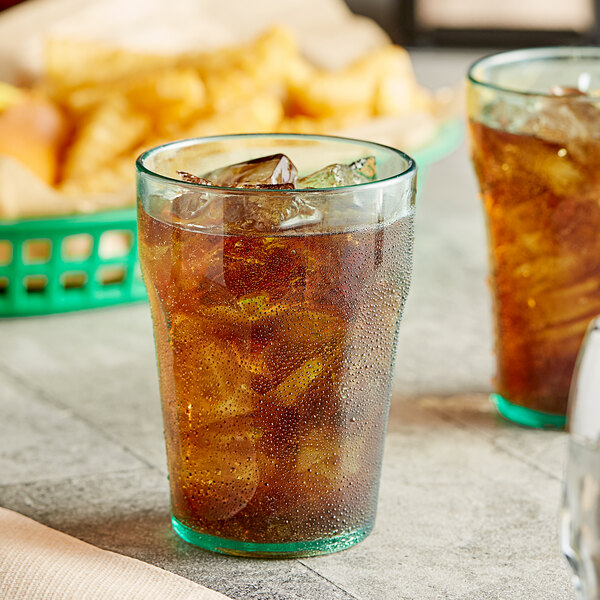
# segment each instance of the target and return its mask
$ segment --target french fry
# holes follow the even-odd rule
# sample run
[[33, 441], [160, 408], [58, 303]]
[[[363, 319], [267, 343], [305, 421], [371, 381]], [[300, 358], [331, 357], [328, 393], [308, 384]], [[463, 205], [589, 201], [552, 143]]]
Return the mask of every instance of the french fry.
[[122, 96], [115, 96], [109, 98], [106, 102], [93, 111], [78, 131], [74, 142], [69, 149], [63, 171], [63, 180], [67, 180], [81, 178], [111, 162], [116, 157], [137, 145], [148, 132], [150, 125], [148, 118], [134, 111], [128, 102]]
[[90, 84], [68, 91], [64, 91], [56, 97], [73, 115], [75, 119], [80, 119], [103, 102], [110, 96], [125, 96], [135, 108], [141, 112], [149, 113], [152, 118], [158, 118], [162, 121], [185, 119], [198, 110], [203, 110], [207, 102], [205, 85], [197, 70], [183, 67], [160, 68], [146, 73], [108, 82]]
[[373, 85], [361, 80], [353, 74], [345, 72], [331, 73], [323, 72], [316, 75], [304, 84], [291, 86], [289, 98], [291, 111], [318, 119], [326, 119], [341, 113], [348, 113], [354, 115], [361, 115], [363, 119], [370, 115], [374, 99], [375, 90]]
[[285, 28], [276, 26], [269, 29], [257, 38], [248, 52], [244, 53], [244, 62], [247, 66], [247, 70], [258, 80], [266, 84], [274, 82], [282, 82], [288, 85], [299, 85], [307, 81], [317, 71], [300, 53], [297, 41], [292, 32]]
[[0, 81], [0, 112], [11, 106], [18, 103], [24, 96], [24, 92], [18, 88], [7, 83]]
[[208, 100], [213, 112], [218, 113], [226, 112], [238, 105], [242, 104], [250, 98], [254, 97], [260, 92], [261, 86], [258, 81], [245, 71], [237, 68], [229, 68], [222, 71], [207, 72], [204, 76], [204, 79]]
[[187, 130], [188, 137], [207, 136], [219, 134], [272, 132], [276, 130], [283, 117], [284, 111], [281, 101], [272, 95], [264, 94], [249, 98], [247, 102], [238, 106], [227, 113], [221, 113], [199, 120]]
[[250, 45], [246, 44], [188, 57], [182, 62], [196, 68], [205, 80], [210, 99], [216, 112], [228, 109], [233, 103], [238, 102], [249, 94], [269, 91], [279, 95], [285, 95], [285, 88], [291, 84], [299, 85], [310, 77], [316, 71], [301, 55], [294, 36], [289, 30], [281, 27], [272, 27], [262, 34]]
[[116, 93], [118, 89], [118, 85], [114, 82], [111, 84], [93, 85], [75, 89], [69, 92], [65, 91], [59, 95], [55, 94], [54, 98], [62, 104], [71, 114], [75, 124], [79, 124], [80, 120], [88, 113], [99, 105], [106, 101], [107, 97]]
[[182, 127], [191, 117], [207, 111], [207, 94], [205, 84], [197, 72], [189, 68], [175, 68], [154, 72], [132, 82], [125, 93], [130, 104], [137, 112], [144, 114], [151, 120], [155, 132], [160, 133], [170, 131]]
[[375, 87], [373, 103], [373, 115], [391, 115], [398, 116], [430, 107], [431, 98], [419, 86], [416, 80], [408, 53], [400, 46], [388, 45], [371, 52], [351, 65], [348, 70], [357, 77], [371, 82]]
[[46, 83], [54, 94], [60, 95], [66, 90], [71, 90], [89, 85], [98, 85], [121, 80], [170, 66], [178, 59], [174, 57], [148, 54], [107, 46], [93, 42], [59, 39], [49, 39], [46, 45], [45, 52], [45, 77]]
[[322, 119], [345, 114], [356, 121], [379, 115], [401, 115], [427, 106], [430, 100], [417, 84], [407, 51], [397, 46], [388, 45], [374, 51], [353, 63], [342, 71], [332, 72], [321, 71], [300, 84], [291, 85], [290, 104], [293, 111], [318, 119]]
[[116, 158], [112, 157], [111, 161], [94, 169], [84, 171], [64, 180], [60, 187], [60, 191], [70, 196], [83, 197], [87, 194], [112, 194], [133, 188], [135, 180], [134, 169], [133, 165], [138, 153], [128, 153]]

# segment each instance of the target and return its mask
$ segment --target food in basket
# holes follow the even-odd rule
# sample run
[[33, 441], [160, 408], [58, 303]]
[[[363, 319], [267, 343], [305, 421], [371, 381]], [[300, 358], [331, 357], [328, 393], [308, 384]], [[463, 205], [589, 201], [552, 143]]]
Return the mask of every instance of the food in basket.
[[[168, 55], [152, 55], [80, 41], [52, 39], [46, 44], [44, 76], [36, 83], [31, 98], [55, 112], [57, 125], [65, 121], [67, 138], [63, 126], [57, 127], [56, 143], [50, 146], [53, 163], [44, 170], [0, 147], [0, 218], [92, 211], [134, 204], [133, 161], [143, 149], [179, 138], [235, 133], [277, 132], [300, 133], [338, 133], [383, 119], [384, 129], [394, 128], [393, 119], [411, 117], [413, 131], [421, 127], [424, 139], [437, 129], [436, 103], [430, 94], [417, 84], [407, 51], [390, 43], [371, 52], [339, 71], [328, 71], [317, 68], [302, 56], [292, 33], [281, 27], [272, 27], [250, 43], [209, 52]], [[18, 159], [32, 172], [3, 167], [3, 153]], [[46, 184], [32, 188], [27, 178], [33, 173]], [[0, 115], [0, 120], [12, 110], [9, 106]], [[8, 94], [26, 94], [13, 88]], [[5, 137], [13, 141], [15, 133]], [[398, 138], [398, 145], [408, 145]]]
[[66, 138], [67, 127], [64, 115], [54, 103], [40, 94], [32, 94], [0, 81], [0, 155], [11, 156], [23, 164], [42, 180], [49, 184], [55, 184], [59, 163], [59, 156]]

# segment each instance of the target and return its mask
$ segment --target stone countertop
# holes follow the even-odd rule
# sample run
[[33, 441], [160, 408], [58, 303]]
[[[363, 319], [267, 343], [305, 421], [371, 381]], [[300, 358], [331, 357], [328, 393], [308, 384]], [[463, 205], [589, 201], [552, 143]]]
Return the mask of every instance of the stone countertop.
[[[307, 559], [257, 560], [218, 556], [187, 545], [171, 531], [168, 510], [168, 489], [149, 309], [145, 304], [65, 315], [0, 321], [0, 504], [91, 543], [152, 563], [241, 600], [564, 600], [572, 597], [567, 568], [558, 550], [557, 527], [566, 434], [522, 429], [498, 418], [486, 398], [492, 371], [490, 309], [486, 286], [485, 228], [465, 147], [432, 167], [418, 205], [414, 280], [401, 329], [376, 528], [365, 541], [341, 553]], [[431, 86], [459, 82], [475, 53], [421, 51], [413, 54], [417, 72], [422, 82]]]

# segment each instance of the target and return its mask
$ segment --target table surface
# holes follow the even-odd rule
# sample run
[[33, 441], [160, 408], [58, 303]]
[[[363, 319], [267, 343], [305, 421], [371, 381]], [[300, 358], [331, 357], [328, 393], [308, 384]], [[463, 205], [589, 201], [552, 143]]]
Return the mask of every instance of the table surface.
[[[150, 562], [238, 599], [413, 600], [548, 600], [572, 598], [567, 568], [558, 550], [557, 527], [566, 434], [519, 429], [496, 416], [486, 397], [492, 370], [490, 307], [485, 282], [487, 268], [483, 219], [465, 147], [431, 168], [418, 207], [414, 280], [401, 329], [376, 528], [369, 539], [339, 554], [296, 560], [259, 560], [224, 557], [199, 550], [178, 539], [170, 528], [165, 458], [149, 309], [145, 304], [59, 316], [3, 321], [0, 329], [0, 504], [96, 545]], [[413, 54], [419, 80], [431, 87], [459, 82], [475, 53], [422, 51]]]

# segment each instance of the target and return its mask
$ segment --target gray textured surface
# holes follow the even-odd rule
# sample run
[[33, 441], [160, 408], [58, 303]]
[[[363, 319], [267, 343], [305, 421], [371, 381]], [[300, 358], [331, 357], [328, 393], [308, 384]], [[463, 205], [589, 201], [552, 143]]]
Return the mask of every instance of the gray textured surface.
[[[571, 598], [567, 569], [557, 550], [557, 518], [566, 435], [557, 433], [530, 431], [510, 425], [495, 416], [485, 397], [492, 370], [489, 303], [485, 287], [486, 265], [483, 223], [465, 148], [432, 168], [418, 210], [415, 278], [401, 333], [376, 529], [368, 539], [343, 553], [303, 560], [267, 561], [227, 558], [196, 549], [179, 540], [170, 529], [164, 451], [149, 313], [145, 305], [51, 317], [0, 322], [0, 504], [97, 545], [148, 561], [242, 600], [464, 600], [561, 600]], [[424, 53], [415, 57], [418, 72], [426, 84], [457, 82], [473, 55]]]

